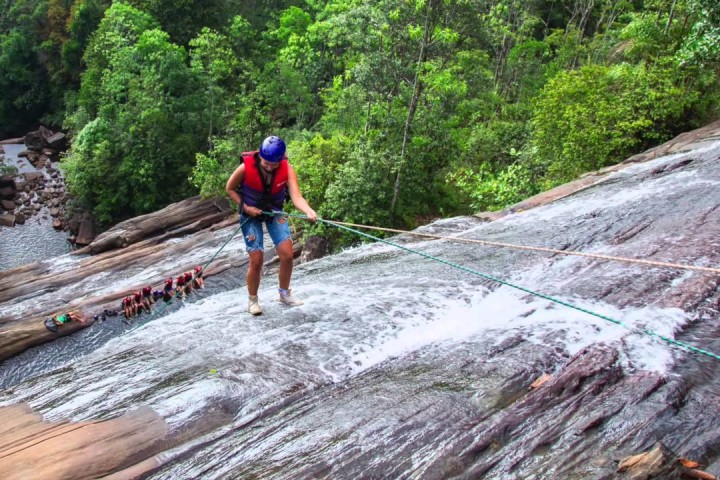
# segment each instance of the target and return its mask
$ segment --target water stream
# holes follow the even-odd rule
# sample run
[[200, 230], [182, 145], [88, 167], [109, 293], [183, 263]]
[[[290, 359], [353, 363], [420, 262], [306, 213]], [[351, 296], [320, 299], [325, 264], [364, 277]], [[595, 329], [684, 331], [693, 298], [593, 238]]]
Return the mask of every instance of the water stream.
[[[719, 362], [683, 351], [638, 332], [384, 244], [369, 244], [297, 267], [292, 286], [306, 304], [289, 310], [275, 302], [275, 278], [264, 278], [260, 295], [266, 314], [259, 318], [248, 316], [242, 278], [222, 277], [204, 293], [150, 321], [128, 325], [108, 321], [54, 344], [37, 348], [0, 367], [0, 406], [26, 401], [50, 420], [111, 418], [140, 407], [151, 407], [166, 420], [179, 443], [161, 455], [162, 466], [149, 479], [206, 478], [541, 478], [612, 478], [615, 458], [661, 439], [681, 453], [691, 447], [712, 465], [718, 410], [707, 411], [691, 443], [664, 414], [674, 383], [688, 377], [685, 393], [691, 399], [696, 378], [711, 392], [720, 393]], [[430, 233], [704, 265], [719, 265], [720, 145], [716, 141], [696, 150], [629, 167], [601, 184], [549, 205], [489, 223], [470, 217], [447, 219], [423, 228]], [[705, 329], [717, 323], [717, 311], [710, 308], [705, 316], [675, 300], [706, 280], [705, 274], [408, 237], [395, 239], [409, 248], [489, 274], [640, 327], [720, 352], [720, 346]], [[584, 393], [557, 411], [551, 403], [516, 430], [506, 427], [532, 381], [543, 373], [559, 373], [571, 357], [607, 347], [618, 355], [610, 370], [627, 382], [597, 388], [594, 396]], [[193, 253], [201, 264], [234, 228], [214, 232], [212, 241]], [[157, 276], [155, 267], [116, 279], [87, 278], [86, 283], [133, 282], [133, 275]], [[665, 386], [646, 391], [637, 386], [646, 378], [662, 378]], [[243, 255], [240, 238], [228, 245], [229, 254]], [[607, 409], [607, 419], [591, 429], [593, 415]], [[62, 256], [48, 264], [58, 270], [72, 260]], [[574, 395], [571, 387], [556, 398]], [[685, 418], [679, 406], [675, 418]]]

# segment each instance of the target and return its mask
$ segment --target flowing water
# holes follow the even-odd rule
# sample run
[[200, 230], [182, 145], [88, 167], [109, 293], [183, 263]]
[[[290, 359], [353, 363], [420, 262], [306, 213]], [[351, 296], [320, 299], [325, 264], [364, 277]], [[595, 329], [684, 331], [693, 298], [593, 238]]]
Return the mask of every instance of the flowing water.
[[[684, 417], [680, 406], [670, 418], [665, 414], [676, 380], [690, 377], [701, 399], [720, 395], [718, 360], [687, 352], [633, 329], [645, 329], [720, 353], [720, 343], [702, 329], [718, 322], [714, 293], [703, 313], [674, 300], [709, 275], [700, 273], [403, 236], [392, 240], [410, 249], [497, 277], [623, 322], [618, 325], [383, 243], [365, 245], [296, 267], [292, 286], [306, 304], [289, 310], [275, 302], [274, 278], [264, 278], [259, 296], [266, 313], [259, 318], [246, 315], [246, 294], [239, 275], [208, 279], [208, 290], [153, 320], [130, 325], [108, 321], [10, 360], [0, 367], [0, 406], [26, 401], [50, 419], [108, 419], [147, 405], [166, 419], [175, 442], [159, 457], [164, 466], [148, 476], [154, 479], [201, 478], [527, 478], [613, 478], [613, 459], [661, 440], [680, 451], [686, 447], [716, 463], [717, 409], [701, 408], [707, 417], [686, 432], [673, 421]], [[486, 224], [471, 216], [444, 220], [420, 229], [428, 233], [710, 266], [719, 265], [720, 143], [707, 142], [702, 148], [629, 167], [600, 184], [549, 205]], [[528, 385], [542, 373], [561, 373], [564, 365], [590, 351], [603, 375], [627, 378], [626, 384], [604, 383], [586, 394], [582, 380], [547, 399], [539, 414], [523, 419]], [[234, 228], [216, 231], [214, 240], [193, 253], [201, 264]], [[87, 278], [88, 283], [133, 282], [133, 275], [156, 276], [152, 268], [116, 278]], [[58, 270], [77, 259], [61, 256], [47, 265]], [[238, 238], [226, 247], [230, 254], [243, 255]], [[554, 399], [578, 396], [560, 410]], [[649, 378], [662, 378], [644, 390], [637, 386]], [[23, 311], [25, 299], [3, 313]], [[592, 419], [599, 412], [607, 412], [600, 423]]]

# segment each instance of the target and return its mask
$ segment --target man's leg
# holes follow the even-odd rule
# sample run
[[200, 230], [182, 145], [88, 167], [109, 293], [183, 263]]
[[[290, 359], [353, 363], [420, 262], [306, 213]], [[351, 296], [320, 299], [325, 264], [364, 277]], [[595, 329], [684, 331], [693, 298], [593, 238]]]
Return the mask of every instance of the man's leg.
[[257, 296], [259, 287], [263, 262], [263, 250], [255, 250], [248, 253], [250, 262], [246, 277], [246, 280], [249, 296]]
[[288, 239], [279, 244], [276, 249], [280, 262], [279, 273], [278, 272], [279, 287], [286, 290], [289, 289], [293, 267], [293, 259], [292, 240]]

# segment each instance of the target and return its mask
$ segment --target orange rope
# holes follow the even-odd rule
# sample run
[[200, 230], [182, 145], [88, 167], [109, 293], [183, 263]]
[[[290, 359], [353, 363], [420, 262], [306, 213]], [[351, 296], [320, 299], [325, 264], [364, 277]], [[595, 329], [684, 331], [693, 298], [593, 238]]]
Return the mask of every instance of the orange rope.
[[720, 268], [716, 268], [648, 260], [598, 254], [587, 253], [569, 250], [561, 250], [549, 248], [528, 246], [499, 242], [443, 236], [388, 228], [384, 228], [358, 224], [339, 222], [333, 221], [337, 224], [387, 232], [413, 235], [437, 239], [479, 244], [493, 246], [549, 253], [567, 255], [581, 256], [591, 258], [638, 264], [649, 266], [699, 271], [702, 272], [720, 274]]

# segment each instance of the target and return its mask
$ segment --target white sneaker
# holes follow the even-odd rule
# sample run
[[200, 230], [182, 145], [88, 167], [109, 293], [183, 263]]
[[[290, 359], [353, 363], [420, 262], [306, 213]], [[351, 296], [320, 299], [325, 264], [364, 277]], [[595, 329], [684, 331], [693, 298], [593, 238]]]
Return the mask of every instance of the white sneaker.
[[288, 306], [297, 306], [305, 304], [300, 300], [293, 297], [291, 288], [284, 292], [278, 292], [281, 294], [277, 300], [278, 302]]
[[252, 314], [253, 315], [260, 315], [264, 312], [262, 312], [262, 308], [259, 302], [258, 296], [249, 296], [248, 312]]

